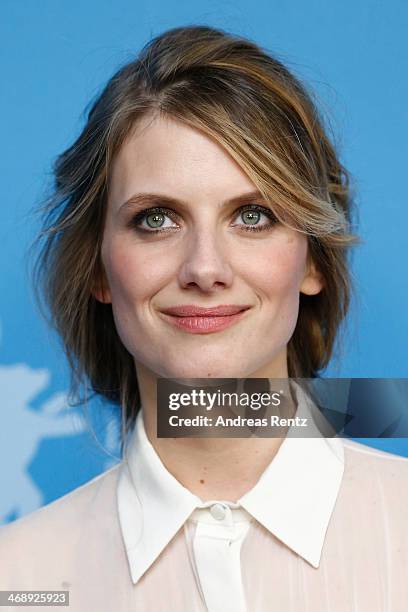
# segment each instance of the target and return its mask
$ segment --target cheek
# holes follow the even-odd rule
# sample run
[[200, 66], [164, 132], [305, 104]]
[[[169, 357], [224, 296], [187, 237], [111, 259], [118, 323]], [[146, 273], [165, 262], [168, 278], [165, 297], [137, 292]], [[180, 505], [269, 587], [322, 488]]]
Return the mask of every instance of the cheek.
[[152, 295], [169, 272], [170, 268], [168, 258], [157, 258], [157, 254], [149, 256], [149, 252], [144, 248], [131, 244], [123, 238], [111, 242], [105, 249], [103, 257], [112, 300], [113, 308], [133, 307]]
[[275, 236], [271, 242], [267, 242], [251, 253], [246, 252], [241, 261], [241, 270], [248, 270], [245, 276], [259, 292], [261, 297], [281, 299], [294, 297], [298, 298], [299, 290], [305, 273], [307, 250], [307, 242], [305, 238], [288, 235], [285, 231]]

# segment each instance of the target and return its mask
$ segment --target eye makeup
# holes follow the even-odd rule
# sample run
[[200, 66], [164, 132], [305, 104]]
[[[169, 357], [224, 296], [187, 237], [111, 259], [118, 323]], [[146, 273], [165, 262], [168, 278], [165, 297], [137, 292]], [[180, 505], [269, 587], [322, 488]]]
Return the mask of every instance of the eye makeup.
[[[179, 228], [171, 227], [148, 228], [141, 225], [148, 217], [156, 215], [158, 219], [167, 217], [176, 223], [181, 217], [171, 208], [156, 206], [141, 210], [132, 216], [127, 226], [141, 234], [157, 234], [178, 231]], [[268, 223], [262, 225], [248, 224], [235, 224], [232, 226], [241, 228], [245, 231], [254, 232], [259, 232], [271, 230], [278, 222], [278, 220], [270, 209], [256, 204], [248, 204], [238, 208], [234, 214], [234, 218], [245, 213], [250, 213], [255, 217], [255, 221], [260, 220], [263, 214], [268, 219]]]

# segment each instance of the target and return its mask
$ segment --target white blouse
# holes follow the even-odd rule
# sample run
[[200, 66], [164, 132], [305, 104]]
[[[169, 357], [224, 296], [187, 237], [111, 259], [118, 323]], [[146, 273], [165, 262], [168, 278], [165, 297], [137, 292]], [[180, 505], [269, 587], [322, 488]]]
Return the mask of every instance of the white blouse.
[[270, 464], [254, 487], [235, 504], [224, 500], [203, 501], [185, 488], [167, 471], [146, 435], [141, 412], [122, 463], [47, 506], [0, 529], [0, 590], [69, 590], [71, 612], [222, 612], [407, 612], [408, 605], [408, 459], [375, 450], [351, 441], [320, 437], [305, 439], [287, 436]]

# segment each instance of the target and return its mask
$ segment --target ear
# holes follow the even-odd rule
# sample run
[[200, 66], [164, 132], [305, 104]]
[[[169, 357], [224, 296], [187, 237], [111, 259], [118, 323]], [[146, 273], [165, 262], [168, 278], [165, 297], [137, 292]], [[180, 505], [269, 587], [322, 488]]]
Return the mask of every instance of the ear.
[[111, 294], [104, 270], [102, 270], [99, 276], [95, 282], [91, 292], [94, 298], [98, 301], [102, 303], [107, 304], [111, 303]]
[[318, 270], [314, 262], [308, 257], [308, 262], [306, 271], [302, 283], [300, 287], [300, 292], [307, 295], [315, 295], [319, 293], [323, 289], [324, 285], [323, 279], [321, 274]]
[[104, 288], [99, 286], [93, 289], [91, 293], [96, 300], [102, 303], [107, 304], [111, 303], [111, 299], [110, 292]]

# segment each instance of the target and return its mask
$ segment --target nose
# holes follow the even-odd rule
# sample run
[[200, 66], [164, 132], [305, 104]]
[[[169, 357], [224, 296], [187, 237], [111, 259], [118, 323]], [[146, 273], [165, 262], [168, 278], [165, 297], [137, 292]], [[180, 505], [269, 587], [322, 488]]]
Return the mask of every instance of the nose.
[[179, 282], [183, 288], [198, 288], [204, 292], [212, 292], [231, 285], [233, 277], [232, 269], [227, 257], [225, 239], [213, 229], [206, 229], [189, 236], [189, 242], [186, 246], [183, 256], [183, 262], [179, 271]]

